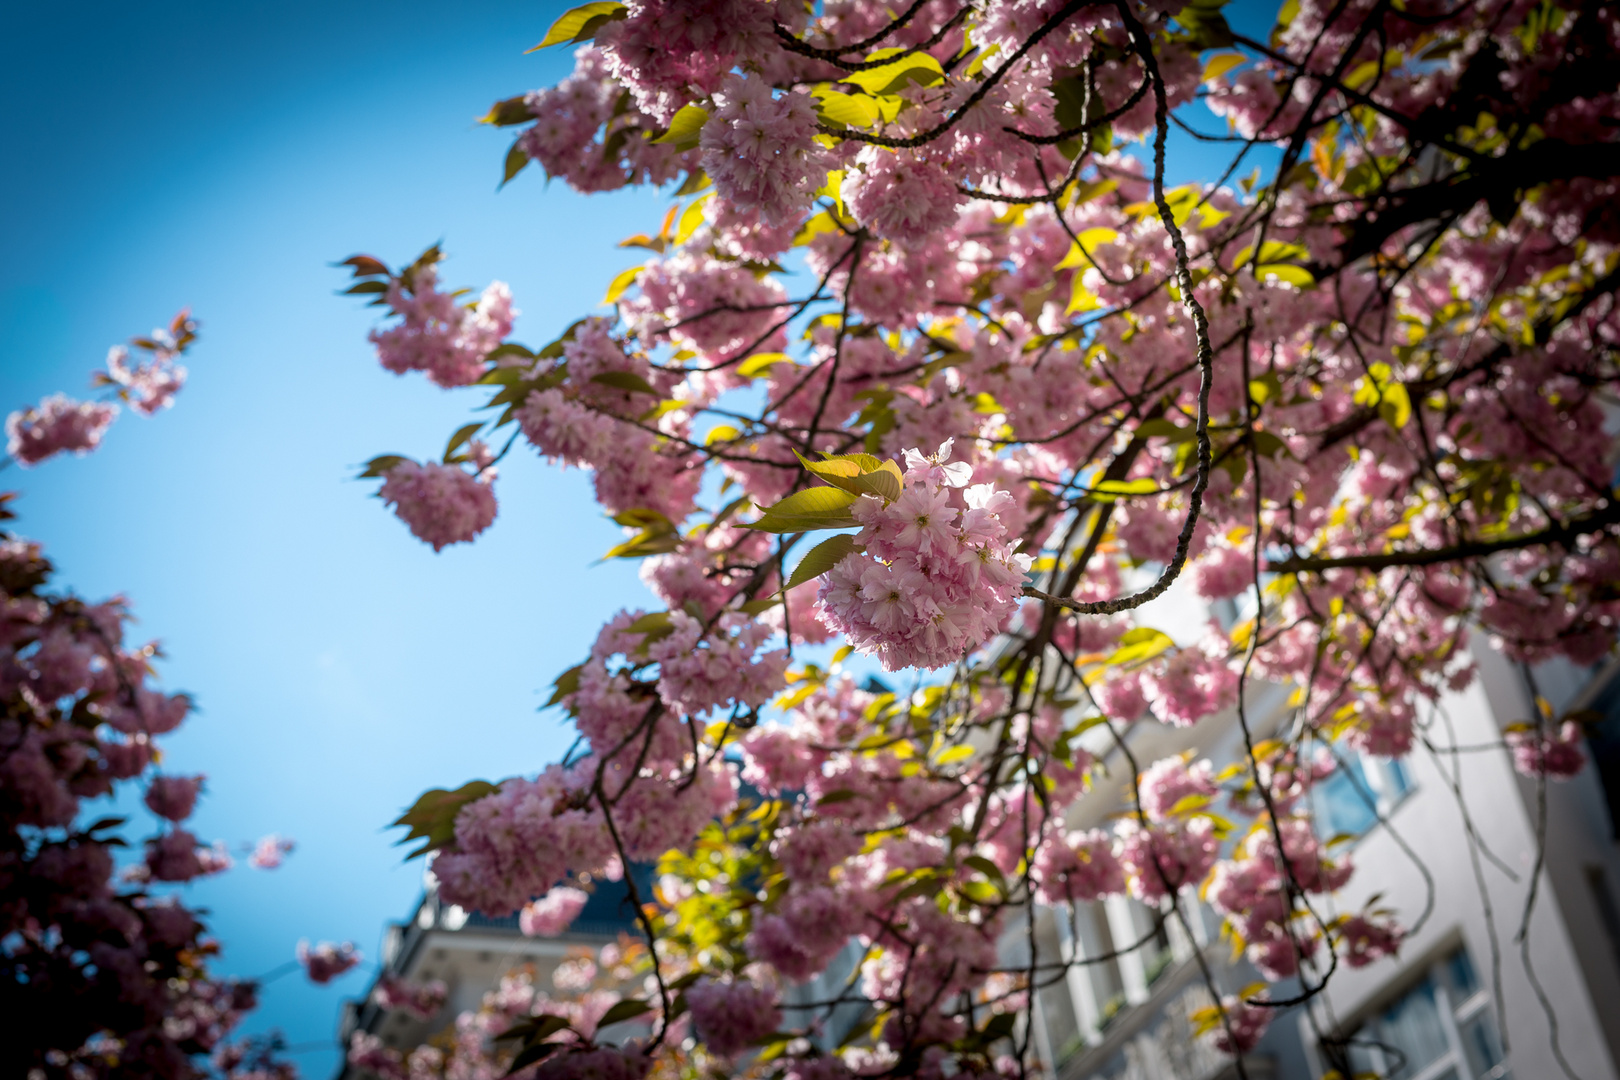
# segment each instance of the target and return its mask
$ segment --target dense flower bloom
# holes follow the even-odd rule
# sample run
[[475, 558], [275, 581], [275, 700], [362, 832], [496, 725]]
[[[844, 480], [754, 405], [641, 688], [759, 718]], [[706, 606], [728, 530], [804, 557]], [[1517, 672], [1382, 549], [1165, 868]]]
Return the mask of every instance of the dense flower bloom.
[[304, 967], [309, 980], [322, 986], [353, 968], [362, 960], [361, 955], [352, 943], [321, 942], [312, 948], [307, 941], [299, 941], [296, 952], [297, 960]]
[[807, 204], [826, 174], [822, 151], [815, 141], [818, 120], [811, 97], [795, 90], [776, 97], [761, 79], [728, 75], [714, 96], [716, 105], [701, 137], [703, 167], [721, 196], [738, 210], [755, 210], [766, 222], [779, 223], [795, 217]]
[[369, 334], [384, 368], [397, 374], [415, 370], [424, 371], [435, 384], [446, 387], [467, 385], [485, 373], [485, 358], [510, 332], [517, 311], [512, 308], [510, 290], [503, 282], [492, 283], [473, 306], [461, 306], [455, 295], [438, 291], [436, 266], [428, 265], [416, 268], [408, 281], [400, 277], [390, 281], [386, 298], [393, 313], [401, 317], [401, 323]]
[[439, 551], [449, 544], [470, 541], [492, 524], [497, 509], [492, 487], [495, 470], [487, 468], [475, 477], [458, 466], [433, 463], [420, 464], [406, 460], [389, 469], [379, 495], [408, 526], [413, 534]]
[[951, 445], [948, 440], [932, 459], [910, 450], [901, 497], [888, 504], [876, 496], [862, 495], [852, 512], [863, 528], [856, 541], [864, 551], [848, 555], [833, 568], [821, 588], [816, 611], [828, 626], [845, 634], [856, 648], [876, 655], [887, 671], [918, 667], [935, 668], [954, 662], [992, 637], [1014, 613], [1030, 563], [1029, 556], [1011, 553], [999, 515], [1012, 505], [1011, 495], [986, 483], [965, 490], [965, 512], [951, 505], [951, 489], [964, 487], [972, 468], [965, 463], [949, 463]]
[[435, 1016], [445, 1005], [449, 990], [443, 980], [434, 980], [424, 983], [414, 983], [386, 972], [379, 980], [372, 993], [372, 1000], [382, 1009], [403, 1011], [419, 1019], [428, 1020]]
[[12, 412], [6, 420], [7, 452], [19, 465], [33, 466], [63, 451], [83, 455], [95, 449], [117, 414], [117, 406], [95, 402], [77, 402], [61, 394], [54, 394], [45, 398], [38, 407]]
[[1584, 737], [1579, 725], [1567, 720], [1555, 733], [1543, 734], [1533, 730], [1517, 730], [1507, 733], [1506, 740], [1511, 750], [1515, 769], [1525, 776], [1538, 777], [1543, 776], [1558, 780], [1565, 780], [1579, 772], [1585, 764], [1585, 756], [1581, 748]]
[[556, 886], [549, 890], [544, 896], [525, 905], [519, 916], [520, 928], [526, 936], [554, 936], [564, 932], [583, 908], [589, 895], [578, 889], [566, 886]]
[[776, 994], [751, 982], [740, 980], [725, 983], [704, 977], [686, 991], [697, 1034], [714, 1053], [727, 1057], [735, 1055], [776, 1030], [782, 1019]]
[[258, 869], [269, 870], [279, 868], [285, 858], [294, 848], [295, 844], [293, 840], [274, 834], [270, 834], [260, 839], [249, 857], [249, 864]]
[[918, 245], [954, 222], [962, 197], [950, 176], [913, 152], [870, 147], [859, 153], [855, 168], [846, 175], [842, 195], [855, 218], [878, 235], [904, 245]]
[[198, 775], [193, 777], [166, 776], [154, 778], [145, 794], [145, 803], [152, 812], [162, 818], [176, 822], [181, 821], [190, 816], [205, 777]]

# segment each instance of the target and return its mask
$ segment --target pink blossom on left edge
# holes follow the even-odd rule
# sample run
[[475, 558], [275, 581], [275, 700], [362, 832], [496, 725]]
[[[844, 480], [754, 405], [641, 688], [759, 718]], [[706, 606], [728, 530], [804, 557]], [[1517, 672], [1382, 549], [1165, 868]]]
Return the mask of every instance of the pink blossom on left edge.
[[11, 413], [6, 422], [7, 452], [18, 464], [26, 467], [35, 465], [61, 452], [72, 452], [82, 456], [95, 449], [117, 414], [117, 405], [94, 402], [79, 402], [60, 393], [47, 396], [40, 405]]

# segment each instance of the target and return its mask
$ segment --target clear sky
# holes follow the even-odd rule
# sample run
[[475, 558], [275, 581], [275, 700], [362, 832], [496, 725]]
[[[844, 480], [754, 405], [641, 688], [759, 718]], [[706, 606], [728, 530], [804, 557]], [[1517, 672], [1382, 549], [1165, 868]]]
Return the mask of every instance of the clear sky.
[[[630, 565], [592, 565], [621, 535], [595, 508], [586, 478], [514, 452], [501, 466], [498, 522], [478, 543], [433, 554], [352, 479], [355, 464], [383, 451], [433, 457], [481, 398], [382, 372], [364, 338], [377, 312], [335, 294], [345, 279], [328, 264], [362, 251], [398, 265], [441, 238], [448, 256], [440, 280], [480, 288], [496, 277], [510, 283], [522, 313], [514, 338], [538, 346], [596, 305], [614, 273], [641, 260], [615, 242], [658, 226], [664, 204], [653, 191], [580, 198], [531, 169], [500, 193], [495, 188], [509, 136], [473, 123], [494, 100], [556, 82], [572, 64], [566, 51], [523, 56], [566, 5], [467, 1], [153, 3], [14, 4], [0, 8], [0, 135], [8, 164], [0, 173], [0, 414], [59, 390], [82, 396], [109, 346], [160, 324], [188, 304], [203, 325], [176, 408], [150, 421], [125, 412], [95, 455], [0, 473], [0, 488], [21, 490], [19, 532], [44, 541], [63, 585], [93, 599], [124, 592], [140, 620], [134, 633], [165, 644], [164, 685], [194, 693], [201, 709], [169, 743], [168, 769], [209, 775], [196, 832], [238, 844], [273, 831], [296, 838], [298, 851], [273, 874], [242, 868], [187, 889], [225, 945], [222, 970], [251, 977], [283, 965], [300, 938], [354, 940], [374, 962], [384, 922], [405, 917], [420, 887], [420, 863], [404, 864], [385, 825], [426, 788], [537, 771], [572, 739], [554, 713], [536, 714], [554, 675], [578, 660], [604, 618], [647, 599]], [[271, 983], [247, 1030], [283, 1029], [308, 1077], [331, 1075], [339, 1000], [364, 988], [358, 972], [321, 989], [292, 976]], [[1184, 157], [1180, 177], [1201, 171]]]

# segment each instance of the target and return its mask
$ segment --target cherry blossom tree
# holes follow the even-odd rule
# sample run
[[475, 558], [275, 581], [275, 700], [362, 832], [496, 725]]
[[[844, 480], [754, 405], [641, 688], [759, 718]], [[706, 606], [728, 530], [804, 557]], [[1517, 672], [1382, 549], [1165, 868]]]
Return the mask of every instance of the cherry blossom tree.
[[[0, 1072], [34, 1078], [256, 1076], [270, 1080], [291, 1075], [268, 1041], [228, 1038], [258, 998], [258, 982], [219, 976], [209, 970], [220, 944], [208, 935], [202, 913], [187, 905], [173, 886], [227, 870], [234, 862], [225, 843], [206, 844], [185, 826], [206, 786], [205, 777], [164, 771], [160, 742], [192, 712], [192, 699], [157, 687], [158, 644], [127, 641], [128, 603], [122, 596], [95, 603], [49, 586], [54, 569], [39, 545], [7, 530], [0, 532], [0, 859], [0, 1009], [8, 1019], [0, 1046]], [[177, 361], [196, 338], [196, 324], [184, 311], [166, 328], [131, 343], [146, 359], [131, 367], [128, 348], [115, 347], [94, 381], [110, 399], [78, 402], [59, 394], [10, 415], [6, 424], [11, 460], [28, 467], [61, 452], [86, 453], [96, 448], [122, 402], [146, 417], [170, 406], [187, 373]], [[131, 853], [129, 817], [96, 813], [97, 800], [139, 790], [157, 830]], [[260, 843], [253, 864], [273, 868], [292, 844], [271, 836]], [[0, 495], [0, 521], [13, 521], [12, 494]]]
[[[579, 905], [572, 893], [637, 861], [660, 864], [650, 896], [627, 877], [647, 949], [623, 1009], [648, 1018], [646, 1037], [620, 1048], [593, 1041], [594, 1022], [528, 1020], [498, 1059], [547, 1077], [637, 1076], [687, 1065], [792, 1077], [1025, 1074], [1034, 1064], [1027, 996], [1084, 961], [1036, 953], [1015, 971], [999, 966], [997, 942], [1049, 905], [1128, 892], [1179, 922], [1199, 888], [1269, 986], [1221, 993], [1203, 1018], [1217, 1046], [1240, 1056], [1278, 1008], [1316, 995], [1339, 970], [1394, 954], [1414, 913], [1329, 914], [1354, 866], [1319, 839], [1306, 795], [1352, 750], [1398, 758], [1426, 743], [1432, 704], [1474, 678], [1467, 637], [1483, 634], [1518, 664], [1610, 654], [1620, 609], [1612, 412], [1616, 387], [1620, 30], [1612, 7], [1545, 0], [1290, 0], [1265, 39], [1235, 33], [1215, 0], [825, 0], [602, 0], [565, 14], [540, 44], [575, 46], [575, 70], [558, 85], [496, 103], [485, 122], [519, 130], [504, 165], [510, 182], [531, 162], [584, 193], [653, 184], [676, 200], [660, 229], [625, 241], [650, 253], [608, 286], [606, 306], [535, 350], [511, 340], [512, 298], [499, 282], [471, 302], [441, 288], [437, 247], [402, 269], [356, 255], [350, 293], [373, 298], [390, 320], [372, 335], [382, 366], [481, 394], [492, 418], [456, 431], [439, 463], [382, 455], [365, 470], [412, 533], [440, 550], [492, 527], [497, 463], [521, 444], [590, 479], [657, 603], [613, 617], [551, 695], [581, 737], [565, 761], [426, 795], [399, 821], [422, 841], [447, 902], [556, 929]], [[853, 940], [862, 950], [855, 977], [813, 1011], [864, 1001], [874, 1020], [840, 1055], [824, 1056], [783, 1018], [783, 989], [822, 971]], [[1135, 760], [1126, 734], [1145, 718], [1185, 727], [1235, 710], [1246, 752], [1235, 765]], [[1541, 784], [1580, 768], [1579, 723], [1543, 714], [1504, 734], [1500, 751]], [[1209, 601], [1236, 599], [1247, 614], [1183, 646], [1133, 614], [1178, 581]], [[1072, 831], [1065, 816], [1115, 747], [1129, 761], [1132, 812], [1111, 829]], [[1173, 129], [1231, 154], [1208, 182], [1166, 186], [1167, 143]], [[1264, 740], [1252, 725], [1249, 692], [1262, 682], [1291, 688], [1288, 720]], [[880, 667], [901, 689], [854, 676]]]

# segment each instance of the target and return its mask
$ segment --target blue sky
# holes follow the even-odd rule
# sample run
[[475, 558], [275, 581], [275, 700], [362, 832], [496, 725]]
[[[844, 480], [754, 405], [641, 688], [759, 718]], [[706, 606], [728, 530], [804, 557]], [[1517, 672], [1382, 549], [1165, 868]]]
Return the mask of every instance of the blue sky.
[[[189, 888], [225, 945], [222, 969], [251, 977], [282, 965], [300, 937], [355, 940], [374, 960], [384, 922], [405, 916], [420, 887], [420, 863], [404, 864], [385, 826], [425, 788], [536, 771], [568, 746], [556, 714], [536, 714], [554, 675], [577, 660], [605, 617], [646, 599], [631, 565], [593, 565], [620, 536], [593, 504], [586, 479], [515, 452], [501, 466], [499, 520], [479, 543], [433, 554], [352, 480], [355, 464], [383, 451], [432, 456], [480, 399], [382, 372], [364, 338], [376, 311], [335, 295], [344, 278], [328, 264], [363, 250], [397, 265], [442, 238], [445, 283], [481, 287], [494, 277], [509, 281], [522, 311], [514, 337], [537, 346], [596, 305], [613, 274], [640, 259], [613, 245], [627, 234], [656, 231], [664, 204], [653, 191], [581, 198], [531, 172], [496, 192], [507, 136], [473, 123], [493, 100], [555, 82], [572, 64], [565, 51], [523, 56], [565, 4], [474, 3], [233, 3], [7, 5], [0, 13], [0, 133], [10, 165], [0, 173], [0, 205], [9, 256], [0, 266], [0, 413], [58, 390], [83, 395], [108, 346], [161, 323], [188, 304], [203, 325], [176, 408], [150, 421], [125, 413], [97, 454], [0, 475], [0, 488], [21, 490], [19, 531], [46, 543], [62, 585], [93, 599], [124, 592], [140, 620], [134, 633], [163, 640], [165, 685], [195, 694], [201, 710], [168, 744], [167, 768], [210, 776], [195, 826], [200, 835], [240, 843], [273, 831], [297, 838], [299, 850], [274, 874], [242, 869]], [[283, 1029], [308, 1077], [331, 1074], [339, 1000], [363, 988], [358, 973], [322, 989], [290, 977], [271, 983], [249, 1030]]]

